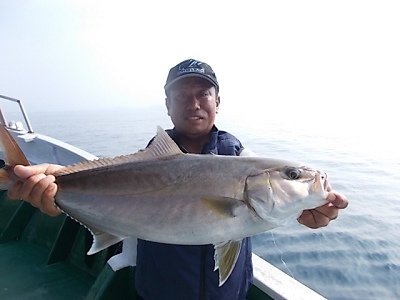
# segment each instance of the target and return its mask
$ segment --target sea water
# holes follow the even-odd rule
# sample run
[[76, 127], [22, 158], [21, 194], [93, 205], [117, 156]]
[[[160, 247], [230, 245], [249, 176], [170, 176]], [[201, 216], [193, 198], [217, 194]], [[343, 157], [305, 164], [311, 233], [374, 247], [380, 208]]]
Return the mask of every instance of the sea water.
[[[329, 299], [400, 299], [400, 160], [393, 148], [393, 144], [371, 151], [367, 141], [358, 141], [358, 135], [348, 137], [314, 132], [294, 126], [286, 126], [284, 122], [271, 122], [266, 119], [261, 122], [252, 122], [251, 118], [242, 120], [225, 115], [219, 118], [216, 123], [219, 128], [231, 132], [241, 140], [245, 146], [259, 155], [296, 161], [324, 170], [328, 174], [331, 185], [350, 200], [349, 208], [341, 212], [337, 220], [331, 222], [327, 227], [314, 230], [302, 226], [294, 220], [287, 225], [253, 237], [253, 251], [297, 280], [313, 289]], [[90, 152], [100, 157], [108, 157], [135, 152], [145, 147], [150, 139], [155, 135], [157, 124], [167, 129], [172, 126], [164, 108], [155, 108], [83, 112], [38, 112], [29, 114], [34, 131], [62, 140]]]

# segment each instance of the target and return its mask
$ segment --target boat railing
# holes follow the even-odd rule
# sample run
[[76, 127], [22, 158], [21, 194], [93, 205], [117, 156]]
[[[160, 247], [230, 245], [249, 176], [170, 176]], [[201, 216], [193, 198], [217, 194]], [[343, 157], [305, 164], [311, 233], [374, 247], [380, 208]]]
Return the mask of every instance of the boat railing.
[[[27, 127], [29, 133], [33, 133], [33, 129], [30, 122], [27, 114], [25, 110], [21, 100], [17, 99], [2, 95], [0, 95], [0, 98], [11, 102], [17, 103], [19, 106], [20, 111], [23, 117]], [[7, 122], [0, 108], [0, 122], [6, 126], [8, 126]]]

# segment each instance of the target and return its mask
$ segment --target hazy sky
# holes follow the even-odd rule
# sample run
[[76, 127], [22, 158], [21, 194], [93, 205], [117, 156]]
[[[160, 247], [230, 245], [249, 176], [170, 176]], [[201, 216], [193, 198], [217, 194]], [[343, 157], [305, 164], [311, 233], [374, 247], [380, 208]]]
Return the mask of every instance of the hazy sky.
[[28, 110], [82, 109], [111, 107], [156, 105], [164, 102], [163, 88], [169, 68], [186, 58], [194, 58], [208, 62], [215, 70], [221, 86], [221, 112], [255, 117], [256, 122], [265, 118], [285, 119], [289, 122], [320, 125], [326, 123], [349, 128], [351, 124], [359, 129], [381, 132], [389, 136], [397, 125], [398, 111], [394, 105], [400, 101], [400, 1], [324, 1], [320, 0], [310, 1], [187, 1], [124, 1], [44, 0], [40, 1], [0, 0], [0, 94], [22, 99]]

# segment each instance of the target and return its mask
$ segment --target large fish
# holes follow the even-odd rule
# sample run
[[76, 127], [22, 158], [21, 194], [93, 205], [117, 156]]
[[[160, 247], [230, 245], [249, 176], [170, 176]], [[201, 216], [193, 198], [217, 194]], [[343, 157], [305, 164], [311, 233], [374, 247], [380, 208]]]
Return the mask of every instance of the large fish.
[[[157, 135], [149, 147], [142, 151], [130, 155], [85, 162], [63, 168], [55, 174], [58, 190], [55, 199], [56, 204], [62, 211], [88, 228], [94, 236], [93, 245], [87, 254], [93, 254], [128, 237], [135, 237], [156, 242], [189, 245], [214, 244], [216, 253], [215, 258], [215, 268], [219, 270], [220, 286], [224, 283], [231, 273], [236, 262], [243, 238], [264, 232], [283, 224], [286, 219], [298, 216], [301, 211], [323, 205], [326, 201], [328, 183], [325, 173], [291, 162], [266, 158], [184, 154], [164, 130], [158, 128]], [[0, 187], [6, 188], [9, 184], [13, 166], [17, 164], [28, 164], [21, 150], [6, 129], [3, 126], [0, 130], [0, 139], [5, 157], [5, 166], [0, 172]]]

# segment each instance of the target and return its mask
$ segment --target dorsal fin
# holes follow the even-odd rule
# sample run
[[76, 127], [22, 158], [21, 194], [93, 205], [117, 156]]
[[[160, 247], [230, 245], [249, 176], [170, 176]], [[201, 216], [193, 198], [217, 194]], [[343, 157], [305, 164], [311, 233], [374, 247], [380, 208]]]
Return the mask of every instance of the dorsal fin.
[[183, 153], [178, 146], [166, 132], [159, 126], [157, 126], [157, 134], [152, 143], [142, 152], [151, 152], [152, 156], [155, 157], [165, 157], [183, 154]]
[[143, 150], [133, 154], [120, 156], [113, 158], [106, 158], [89, 161], [82, 162], [77, 164], [60, 169], [54, 176], [58, 176], [65, 175], [81, 171], [105, 167], [112, 166], [135, 161], [141, 161], [153, 159], [162, 158], [183, 154], [183, 153], [177, 145], [165, 131], [159, 126], [157, 128], [157, 134], [151, 144], [147, 148]]

